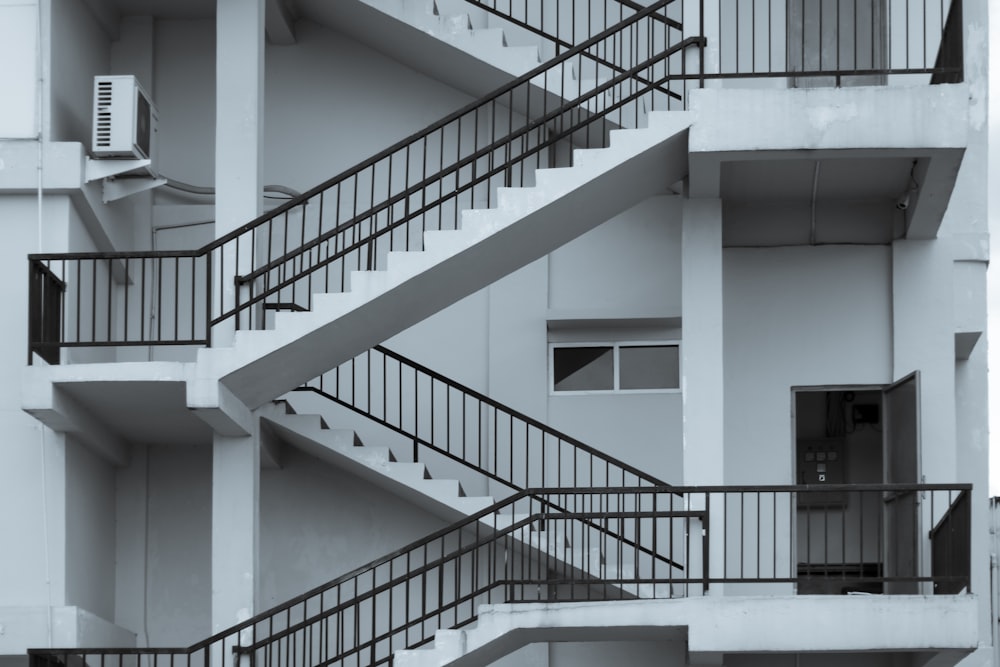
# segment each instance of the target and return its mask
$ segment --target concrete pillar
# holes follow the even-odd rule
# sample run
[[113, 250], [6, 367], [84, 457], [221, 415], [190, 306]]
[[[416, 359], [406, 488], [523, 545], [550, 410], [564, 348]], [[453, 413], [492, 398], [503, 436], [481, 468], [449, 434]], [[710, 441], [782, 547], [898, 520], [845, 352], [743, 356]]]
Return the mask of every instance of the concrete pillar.
[[[681, 356], [683, 404], [683, 485], [719, 485], [724, 483], [723, 301], [722, 214], [721, 201], [717, 199], [687, 199], [684, 204], [682, 230], [682, 335]], [[711, 526], [723, 527], [724, 499], [720, 496], [707, 505], [710, 513], [708, 569], [715, 577], [723, 573], [725, 561], [722, 533]], [[692, 496], [692, 509], [706, 509], [705, 497]], [[702, 542], [692, 542], [692, 558], [701, 553]], [[712, 585], [710, 592], [714, 595], [722, 595], [722, 585]], [[702, 571], [701, 560], [697, 560], [697, 571]], [[694, 535], [701, 531], [689, 531]]]
[[[216, 238], [220, 237], [255, 218], [261, 211], [265, 32], [265, 0], [217, 0], [216, 97]], [[252, 249], [248, 243], [242, 243], [237, 258], [235, 247], [226, 249], [221, 257], [213, 257], [216, 285], [212, 298], [222, 298], [222, 310], [228, 310], [237, 300], [237, 289], [232, 279], [234, 268], [241, 273], [251, 268]], [[228, 322], [216, 327], [213, 333], [213, 343], [225, 345], [231, 340], [235, 322]], [[219, 274], [221, 264], [226, 275]]]
[[950, 245], [942, 241], [900, 241], [893, 243], [893, 379], [899, 379], [914, 371], [920, 371], [919, 421], [920, 425], [920, 471], [930, 483], [956, 480], [955, 363], [953, 309], [953, 261]]
[[689, 199], [684, 204], [682, 234], [682, 360], [684, 485], [710, 485], [724, 483], [723, 326], [722, 235], [721, 201], [717, 199]]
[[235, 437], [215, 435], [213, 447], [212, 498], [212, 633], [219, 632], [252, 616], [256, 609], [259, 513], [259, 487], [260, 453], [259, 438], [257, 433], [251, 436]]
[[0, 68], [0, 87], [4, 92], [4, 104], [0, 106], [0, 137], [7, 139], [32, 139], [38, 136], [38, 90], [40, 55], [38, 39], [39, 3], [35, 2], [0, 3], [0, 61], [18, 65]]

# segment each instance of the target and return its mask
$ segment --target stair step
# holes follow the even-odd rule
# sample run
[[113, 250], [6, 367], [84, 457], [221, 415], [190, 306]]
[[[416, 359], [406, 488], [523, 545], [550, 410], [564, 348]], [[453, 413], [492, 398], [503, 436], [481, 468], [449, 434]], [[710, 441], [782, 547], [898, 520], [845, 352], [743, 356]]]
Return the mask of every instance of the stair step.
[[389, 285], [388, 272], [381, 270], [355, 270], [350, 272], [349, 276], [349, 291], [363, 297], [367, 300], [386, 291]]
[[[237, 333], [235, 347], [199, 350], [198, 363], [210, 363], [209, 368], [197, 368], [197, 378], [221, 377], [235, 396], [255, 407], [287, 391], [312, 376], [306, 372], [333, 367], [358, 353], [365, 330], [378, 342], [434, 312], [466, 293], [470, 276], [478, 276], [475, 289], [540, 256], [649, 195], [663, 192], [687, 171], [686, 136], [681, 134], [691, 124], [688, 114], [673, 111], [669, 119], [654, 116], [651, 128], [613, 132], [611, 148], [576, 152], [574, 167], [538, 171], [539, 187], [497, 189], [497, 208], [465, 212], [458, 230], [430, 230], [423, 233], [423, 250], [391, 255], [392, 271], [354, 271], [349, 277], [351, 288], [347, 293], [314, 294], [311, 312], [275, 312], [275, 330]], [[427, 281], [435, 285], [433, 294], [417, 298], [417, 281]], [[597, 197], [587, 187], [596, 180], [611, 188]], [[322, 345], [326, 331], [335, 332], [343, 344]], [[276, 380], [265, 387], [253, 378], [270, 376]], [[491, 237], [498, 237], [496, 249], [491, 246]], [[541, 209], [552, 211], [548, 218]]]
[[548, 201], [550, 193], [536, 187], [528, 187], [516, 188], [500, 187], [497, 191], [498, 208], [522, 216], [531, 211], [535, 210]]
[[391, 282], [395, 284], [414, 276], [425, 270], [438, 261], [435, 254], [424, 251], [390, 251], [387, 256], [386, 266]]
[[424, 480], [429, 479], [429, 472], [424, 464], [417, 462], [407, 462], [395, 462], [390, 468], [394, 476], [401, 481], [405, 481], [412, 486]]
[[426, 252], [432, 252], [445, 257], [450, 256], [469, 247], [475, 236], [464, 229], [457, 230], [431, 230], [424, 232], [424, 247]]

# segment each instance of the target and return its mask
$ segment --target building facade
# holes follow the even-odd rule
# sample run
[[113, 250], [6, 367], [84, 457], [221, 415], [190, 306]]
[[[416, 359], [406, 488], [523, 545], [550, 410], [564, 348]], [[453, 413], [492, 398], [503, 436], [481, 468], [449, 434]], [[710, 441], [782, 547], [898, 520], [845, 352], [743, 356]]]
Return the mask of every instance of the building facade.
[[986, 320], [987, 3], [983, 0], [642, 0], [548, 0], [523, 4], [452, 0], [219, 0], [215, 3], [124, 0], [15, 0], [0, 4], [3, 104], [0, 109], [0, 210], [9, 319], [4, 350], [0, 611], [0, 662], [127, 667], [264, 661], [267, 666], [484, 664], [857, 665], [988, 665], [994, 655], [987, 475]]

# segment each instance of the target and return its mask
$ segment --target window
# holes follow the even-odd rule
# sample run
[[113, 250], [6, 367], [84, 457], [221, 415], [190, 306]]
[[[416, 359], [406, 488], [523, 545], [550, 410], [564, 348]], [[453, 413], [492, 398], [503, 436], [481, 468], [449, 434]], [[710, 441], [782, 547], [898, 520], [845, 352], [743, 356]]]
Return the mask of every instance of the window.
[[677, 390], [679, 386], [679, 345], [675, 343], [641, 343], [571, 344], [554, 344], [550, 346], [551, 390], [556, 393], [571, 392], [616, 392]]

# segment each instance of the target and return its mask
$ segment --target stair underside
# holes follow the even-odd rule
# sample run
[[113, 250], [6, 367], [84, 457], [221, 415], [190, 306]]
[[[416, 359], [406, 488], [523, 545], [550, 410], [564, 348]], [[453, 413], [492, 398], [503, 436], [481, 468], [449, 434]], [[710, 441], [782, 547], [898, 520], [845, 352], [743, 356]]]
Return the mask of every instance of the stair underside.
[[[342, 468], [373, 484], [382, 488], [450, 523], [460, 520], [493, 504], [493, 499], [488, 497], [472, 497], [461, 495], [459, 483], [455, 480], [431, 479], [422, 463], [396, 462], [386, 447], [371, 447], [360, 444], [354, 432], [341, 429], [321, 429], [308, 424], [308, 415], [290, 415], [272, 414], [265, 418], [269, 427], [281, 440], [319, 459]], [[320, 419], [314, 416], [317, 426]]]
[[508, 72], [403, 21], [396, 19], [360, 0], [299, 0], [302, 13], [318, 23], [340, 31], [413, 68], [477, 98], [507, 83], [522, 72]]
[[[308, 330], [295, 331], [286, 342], [268, 342], [272, 349], [265, 348], [250, 355], [242, 353], [214, 364], [207, 358], [214, 352], [202, 349], [199, 358], [199, 377], [218, 377], [231, 393], [252, 409], [270, 401], [484, 287], [543, 256], [647, 198], [667, 192], [670, 186], [687, 175], [687, 114], [664, 114], [675, 128], [653, 134], [649, 140], [643, 130], [622, 138], [623, 150], [614, 146], [595, 156], [617, 162], [582, 183], [527, 212], [504, 227], [327, 322]], [[610, 151], [625, 150], [625, 158]], [[249, 332], [249, 336], [274, 332]], [[538, 194], [545, 197], [545, 188], [539, 188]], [[649, 145], [630, 145], [647, 141]]]

